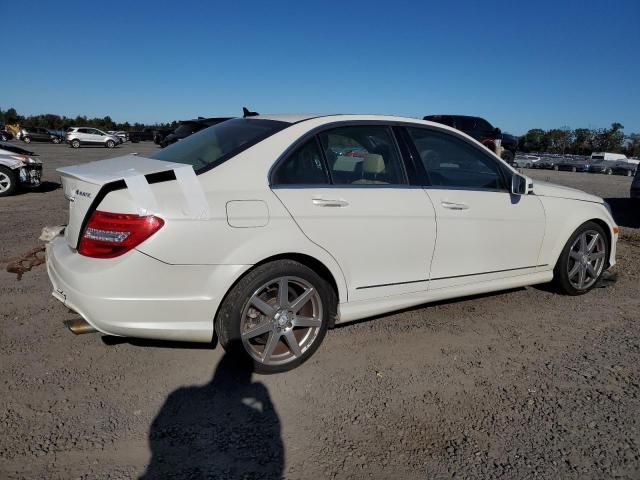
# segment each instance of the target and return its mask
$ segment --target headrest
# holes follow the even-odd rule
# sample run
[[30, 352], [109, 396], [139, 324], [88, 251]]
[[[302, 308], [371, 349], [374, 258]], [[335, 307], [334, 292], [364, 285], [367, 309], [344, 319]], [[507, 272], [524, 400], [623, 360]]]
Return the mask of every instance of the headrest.
[[377, 174], [381, 173], [385, 171], [385, 164], [382, 155], [376, 154], [369, 154], [369, 153], [364, 156], [363, 165], [363, 173]]

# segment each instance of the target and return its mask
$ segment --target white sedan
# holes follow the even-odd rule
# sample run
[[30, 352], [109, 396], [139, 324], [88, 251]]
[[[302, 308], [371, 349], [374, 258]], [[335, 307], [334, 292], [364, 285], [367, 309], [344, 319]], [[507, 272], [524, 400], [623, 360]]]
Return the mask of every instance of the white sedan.
[[614, 264], [618, 229], [603, 199], [580, 191], [531, 180], [521, 175], [471, 137], [441, 124], [407, 118], [371, 115], [251, 115], [214, 125], [147, 158], [132, 155], [60, 169], [65, 196], [71, 201], [68, 226], [47, 245], [47, 264], [54, 296], [82, 317], [72, 330], [157, 339], [209, 342], [217, 337], [224, 348], [251, 357], [258, 372], [277, 372], [293, 368], [312, 356], [333, 324], [351, 321], [438, 300], [554, 281], [559, 291], [574, 296], [593, 289], [604, 270]]

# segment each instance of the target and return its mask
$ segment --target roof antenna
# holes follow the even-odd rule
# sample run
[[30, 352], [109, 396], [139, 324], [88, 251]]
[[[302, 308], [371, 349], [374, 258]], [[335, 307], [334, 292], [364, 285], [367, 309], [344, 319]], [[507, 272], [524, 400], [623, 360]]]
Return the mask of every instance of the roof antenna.
[[245, 107], [243, 107], [243, 118], [257, 116], [260, 114], [257, 112], [251, 111], [249, 110]]

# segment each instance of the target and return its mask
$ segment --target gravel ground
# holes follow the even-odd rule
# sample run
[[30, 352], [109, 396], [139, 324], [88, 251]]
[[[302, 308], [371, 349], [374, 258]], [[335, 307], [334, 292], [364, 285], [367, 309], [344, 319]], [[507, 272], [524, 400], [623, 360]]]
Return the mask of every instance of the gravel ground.
[[[577, 187], [610, 199], [623, 230], [618, 249], [617, 283], [579, 298], [560, 296], [543, 287], [533, 287], [435, 304], [336, 328], [330, 332], [316, 355], [306, 365], [284, 375], [254, 376], [213, 346], [128, 340], [91, 335], [73, 336], [60, 322], [76, 317], [51, 296], [45, 268], [37, 267], [19, 282], [3, 269], [0, 274], [0, 478], [159, 478], [491, 478], [640, 479], [640, 229], [638, 207], [633, 212], [628, 196], [630, 178], [562, 172], [528, 171], [534, 178]], [[63, 145], [31, 145], [45, 159], [45, 185], [38, 191], [1, 199], [0, 266], [36, 245], [41, 226], [65, 223], [66, 205], [54, 171], [55, 167], [137, 151], [144, 155], [157, 147], [146, 143], [109, 150], [98, 148], [71, 149]]]

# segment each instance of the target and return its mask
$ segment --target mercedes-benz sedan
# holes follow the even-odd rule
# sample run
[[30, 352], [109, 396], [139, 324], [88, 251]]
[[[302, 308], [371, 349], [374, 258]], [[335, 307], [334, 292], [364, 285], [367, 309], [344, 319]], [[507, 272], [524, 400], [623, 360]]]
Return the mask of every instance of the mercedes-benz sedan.
[[63, 233], [47, 245], [47, 264], [54, 296], [85, 319], [75, 330], [96, 330], [110, 335], [207, 342], [217, 337], [223, 347], [251, 357], [258, 372], [286, 371], [309, 359], [333, 325], [438, 300], [554, 281], [560, 291], [573, 296], [586, 293], [597, 283], [604, 270], [614, 264], [618, 229], [603, 199], [583, 192], [538, 181], [522, 176], [478, 142], [459, 131], [440, 124], [407, 118], [366, 115], [261, 115], [229, 120], [204, 130], [156, 153], [152, 158], [132, 155], [60, 169], [65, 194], [69, 201], [69, 220]]

